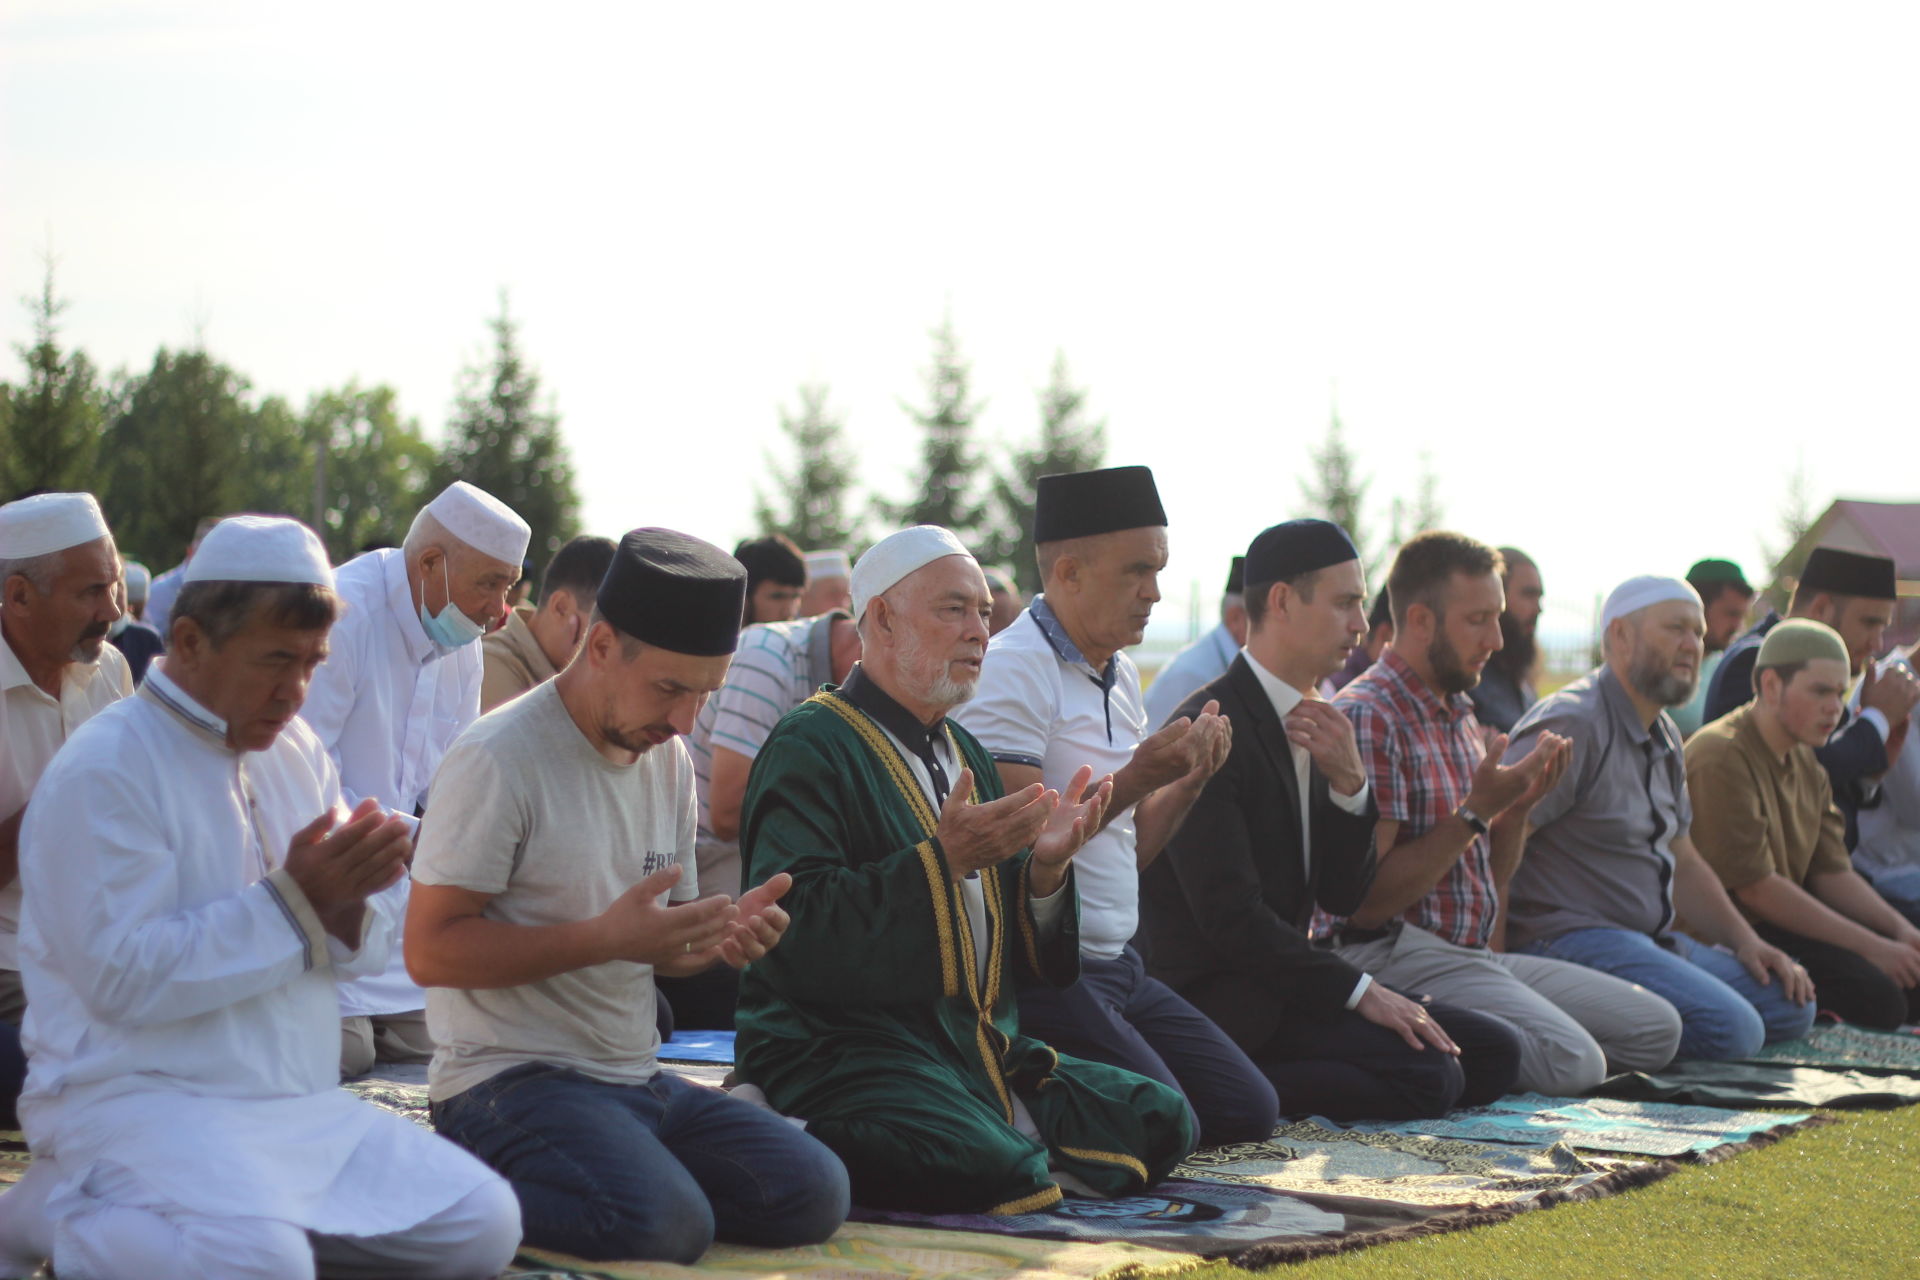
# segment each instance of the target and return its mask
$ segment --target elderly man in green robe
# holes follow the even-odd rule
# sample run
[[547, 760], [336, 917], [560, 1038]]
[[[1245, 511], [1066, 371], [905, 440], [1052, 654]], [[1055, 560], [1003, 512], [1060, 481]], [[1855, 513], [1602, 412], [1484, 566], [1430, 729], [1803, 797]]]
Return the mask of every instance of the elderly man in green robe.
[[859, 1205], [936, 1212], [1028, 1213], [1055, 1204], [1066, 1190], [1098, 1196], [1132, 1195], [1164, 1178], [1195, 1142], [1188, 1111], [1178, 1092], [1132, 1072], [1062, 1056], [1020, 1033], [1014, 999], [1015, 967], [1058, 986], [1078, 977], [1077, 907], [1070, 858], [1100, 824], [1112, 785], [1083, 768], [1062, 794], [1036, 785], [1002, 796], [997, 770], [980, 745], [945, 713], [971, 695], [985, 653], [992, 600], [980, 566], [948, 530], [923, 525], [889, 536], [860, 559], [851, 582], [864, 656], [841, 688], [827, 688], [783, 718], [756, 759], [743, 806], [742, 849], [753, 879], [788, 872], [790, 925], [782, 947], [745, 971], [737, 1017], [740, 1074], [843, 1159]]

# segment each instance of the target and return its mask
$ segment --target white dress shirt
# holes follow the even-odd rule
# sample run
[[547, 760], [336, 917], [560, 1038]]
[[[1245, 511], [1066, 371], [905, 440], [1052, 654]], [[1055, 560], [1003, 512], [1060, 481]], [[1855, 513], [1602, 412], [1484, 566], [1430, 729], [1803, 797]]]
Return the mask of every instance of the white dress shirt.
[[31, 1148], [59, 1170], [47, 1205], [55, 1220], [80, 1209], [89, 1175], [108, 1166], [131, 1173], [156, 1195], [192, 1214], [270, 1217], [329, 1234], [382, 1234], [407, 1229], [459, 1200], [494, 1176], [463, 1152], [338, 1088], [337, 977], [382, 967], [398, 924], [392, 899], [370, 904], [357, 950], [326, 934], [307, 899], [281, 865], [293, 835], [325, 811], [344, 812], [332, 764], [311, 732], [296, 718], [266, 751], [238, 753], [225, 744], [225, 725], [155, 669], [140, 691], [83, 726], [45, 775], [24, 825], [21, 864], [26, 889], [20, 953], [29, 1006], [22, 1037], [32, 1063], [19, 1109]]
[[[350, 807], [369, 795], [411, 823], [425, 799], [434, 773], [452, 740], [478, 717], [483, 659], [477, 642], [446, 653], [428, 637], [418, 617], [418, 602], [408, 587], [404, 555], [400, 549], [385, 549], [358, 556], [336, 571], [336, 583], [346, 607], [330, 634], [330, 656], [315, 673], [302, 714], [338, 768], [342, 793]], [[341, 986], [341, 1016], [376, 1015], [423, 1009], [424, 992], [408, 978], [399, 946], [385, 973]], [[405, 903], [409, 883], [404, 880], [387, 892]]]
[[[1311, 758], [1308, 752], [1288, 739], [1287, 743], [1295, 772], [1301, 824], [1301, 848], [1307, 883], [1312, 883], [1312, 854], [1309, 781]], [[1243, 654], [1282, 723], [1305, 698], [1298, 690], [1268, 670], [1249, 651], [1242, 649]], [[1350, 797], [1328, 787], [1332, 802], [1347, 813], [1358, 815], [1366, 811], [1370, 786], [1363, 776], [1362, 787]], [[1353, 1009], [1372, 982], [1371, 975], [1363, 973], [1347, 1000], [1347, 1008]]]
[[[0, 819], [10, 818], [28, 804], [37, 782], [61, 746], [78, 727], [104, 708], [132, 694], [134, 688], [127, 662], [115, 645], [105, 645], [96, 663], [69, 663], [63, 670], [60, 696], [56, 699], [34, 684], [9, 643], [0, 635]], [[21, 893], [19, 877], [0, 890], [0, 969], [17, 970]]]

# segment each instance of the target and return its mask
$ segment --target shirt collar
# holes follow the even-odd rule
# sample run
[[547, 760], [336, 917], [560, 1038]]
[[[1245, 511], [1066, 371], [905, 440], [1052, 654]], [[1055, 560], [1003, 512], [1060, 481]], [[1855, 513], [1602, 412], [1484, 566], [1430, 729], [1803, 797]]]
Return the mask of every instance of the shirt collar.
[[1029, 612], [1060, 660], [1083, 669], [1105, 691], [1111, 690], [1117, 677], [1117, 654], [1110, 655], [1104, 669], [1097, 672], [1071, 639], [1043, 595], [1037, 595], [1029, 606]]
[[10, 690], [20, 686], [33, 684], [31, 679], [2, 632], [0, 632], [0, 691]]
[[[1595, 676], [1595, 682], [1600, 691], [1603, 707], [1616, 723], [1616, 727], [1636, 743], [1644, 743], [1653, 736], [1644, 724], [1625, 687], [1610, 665], [1602, 665]], [[1656, 726], [1660, 723], [1656, 717]]]
[[228, 750], [226, 722], [205, 708], [183, 690], [166, 674], [163, 662], [151, 665], [137, 695], [160, 705], [189, 727]]
[[1247, 649], [1243, 648], [1239, 652], [1247, 661], [1257, 680], [1267, 695], [1278, 717], [1283, 720], [1304, 700], [1303, 695], [1291, 685], [1268, 670]]
[[423, 664], [438, 653], [437, 647], [426, 633], [419, 617], [419, 606], [408, 580], [405, 555], [402, 549], [394, 548], [369, 553], [382, 557], [387, 601], [407, 656], [417, 664]]
[[924, 756], [936, 740], [936, 735], [945, 718], [930, 730], [866, 673], [861, 663], [855, 662], [845, 684], [837, 689], [838, 694], [871, 718], [884, 729], [909, 747], [915, 754]]
[[1375, 665], [1384, 675], [1400, 685], [1412, 699], [1421, 705], [1436, 719], [1452, 720], [1472, 711], [1471, 699], [1464, 692], [1443, 697], [1422, 679], [1396, 650], [1389, 647]]

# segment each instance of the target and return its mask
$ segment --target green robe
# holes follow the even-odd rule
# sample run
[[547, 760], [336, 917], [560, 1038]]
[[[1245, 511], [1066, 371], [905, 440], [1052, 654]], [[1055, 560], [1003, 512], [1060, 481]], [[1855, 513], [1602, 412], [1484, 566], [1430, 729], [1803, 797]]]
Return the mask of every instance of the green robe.
[[[1069, 1171], [1102, 1195], [1130, 1195], [1161, 1180], [1194, 1146], [1188, 1108], [1177, 1091], [1133, 1072], [1060, 1055], [1018, 1030], [1011, 966], [1039, 980], [1066, 986], [1078, 977], [1077, 912], [1069, 909], [1052, 939], [1040, 941], [1029, 905], [1027, 852], [981, 873], [990, 927], [989, 956], [982, 984], [965, 906], [936, 838], [937, 815], [902, 755], [873, 720], [828, 689], [785, 716], [756, 757], [744, 801], [740, 843], [752, 883], [786, 870], [795, 880], [783, 903], [792, 921], [780, 945], [744, 973], [736, 1019], [739, 1075], [763, 1089], [774, 1108], [799, 1118], [846, 1163], [857, 1204], [936, 1212], [1030, 1213], [1061, 1199], [1049, 1165]], [[975, 803], [1001, 795], [997, 770], [977, 740], [949, 719], [943, 727], [974, 777]], [[1023, 1136], [1013, 1124], [1013, 1095], [1023, 1100], [1045, 1143]]]

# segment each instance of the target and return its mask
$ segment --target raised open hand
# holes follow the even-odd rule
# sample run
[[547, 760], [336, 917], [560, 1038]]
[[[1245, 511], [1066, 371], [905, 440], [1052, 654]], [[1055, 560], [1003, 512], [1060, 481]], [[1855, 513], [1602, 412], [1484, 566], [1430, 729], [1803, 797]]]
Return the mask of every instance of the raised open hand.
[[981, 804], [969, 803], [974, 783], [971, 770], [963, 767], [942, 807], [937, 832], [952, 878], [957, 881], [974, 872], [1003, 861], [1033, 844], [1060, 800], [1059, 794], [1036, 783], [1002, 798]]

